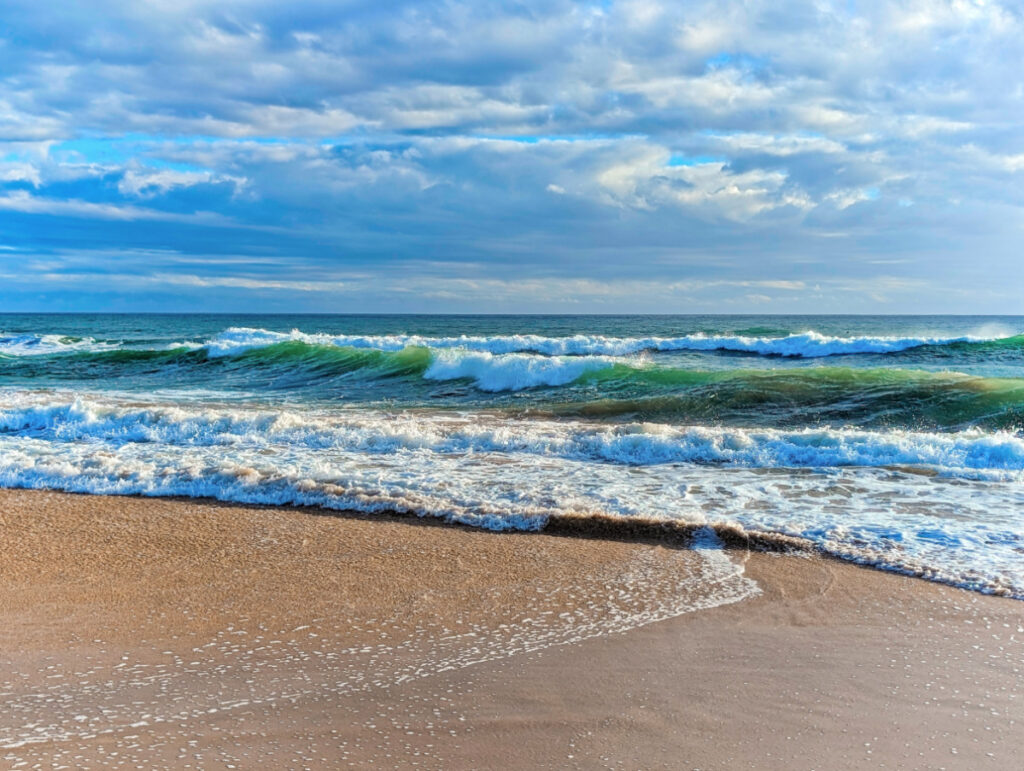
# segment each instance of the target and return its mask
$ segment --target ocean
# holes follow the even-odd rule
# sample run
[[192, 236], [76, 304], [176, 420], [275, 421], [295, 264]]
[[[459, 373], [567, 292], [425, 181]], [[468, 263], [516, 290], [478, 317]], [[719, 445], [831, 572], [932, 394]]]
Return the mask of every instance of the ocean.
[[643, 521], [706, 534], [744, 535], [980, 591], [1024, 599], [1024, 317], [798, 316], [0, 315], [0, 486], [103, 494], [210, 497], [234, 502], [317, 506], [337, 510], [408, 513], [497, 530], [540, 530], [560, 522], [584, 531], [589, 521], [605, 529]]

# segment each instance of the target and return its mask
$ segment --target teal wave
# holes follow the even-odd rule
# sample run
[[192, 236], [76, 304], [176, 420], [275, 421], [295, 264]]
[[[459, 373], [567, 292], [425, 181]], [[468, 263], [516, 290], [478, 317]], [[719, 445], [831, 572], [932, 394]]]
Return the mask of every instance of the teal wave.
[[[78, 351], [70, 354], [16, 357], [0, 360], [0, 385], [61, 386], [69, 382], [96, 383], [128, 390], [163, 388], [224, 388], [310, 399], [389, 400], [398, 405], [452, 407], [468, 405], [559, 416], [743, 425], [839, 425], [955, 429], [972, 426], [1015, 431], [1024, 426], [1024, 379], [979, 376], [888, 367], [866, 368], [827, 366], [713, 370], [657, 364], [659, 358], [547, 357], [525, 354], [494, 356], [484, 353], [435, 352], [419, 346], [390, 351], [290, 341], [214, 358], [206, 350], [183, 346], [166, 350], [134, 350]], [[1024, 346], [1023, 335], [1003, 340], [954, 344], [974, 349], [1015, 350]]]

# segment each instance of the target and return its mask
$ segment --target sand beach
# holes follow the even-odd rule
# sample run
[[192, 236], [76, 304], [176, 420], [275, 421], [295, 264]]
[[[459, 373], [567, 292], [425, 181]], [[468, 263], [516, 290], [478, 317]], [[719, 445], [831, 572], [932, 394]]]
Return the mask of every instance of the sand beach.
[[0, 763], [12, 768], [867, 768], [1015, 768], [1024, 747], [1024, 614], [1019, 603], [826, 559], [729, 548], [723, 554], [737, 569], [716, 588], [701, 580], [708, 567], [690, 549], [644, 541], [528, 533], [492, 533], [406, 517], [347, 515], [315, 510], [236, 506], [209, 501], [71, 495], [51, 492], [3, 490], [0, 504]]

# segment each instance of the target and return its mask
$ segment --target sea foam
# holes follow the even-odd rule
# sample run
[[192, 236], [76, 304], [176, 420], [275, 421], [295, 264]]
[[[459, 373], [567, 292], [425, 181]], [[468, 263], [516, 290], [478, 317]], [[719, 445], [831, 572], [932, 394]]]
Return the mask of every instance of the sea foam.
[[541, 420], [508, 420], [482, 411], [457, 415], [415, 412], [388, 415], [363, 409], [315, 411], [133, 404], [117, 399], [54, 399], [55, 395], [6, 392], [0, 417], [0, 486], [56, 489], [88, 493], [198, 496], [247, 503], [311, 505], [365, 512], [399, 511], [499, 530], [537, 530], [560, 518], [651, 519], [795, 538], [838, 556], [972, 588], [1024, 597], [1024, 537], [1019, 518], [1024, 506], [1024, 440], [1012, 434], [891, 432], [820, 429], [797, 431], [633, 424], [622, 426]]
[[[516, 391], [543, 386], [559, 386], [574, 382], [587, 373], [607, 369], [623, 362], [619, 359], [607, 356], [572, 357], [568, 356], [541, 356], [533, 354], [513, 353], [497, 355], [486, 352], [471, 352], [456, 350], [440, 350], [435, 355], [431, 364], [424, 374], [425, 379], [443, 381], [470, 378], [480, 390], [491, 392]], [[636, 362], [630, 362], [630, 366], [636, 366]]]
[[546, 420], [507, 420], [485, 415], [466, 416], [429, 413], [386, 413], [357, 410], [316, 413], [160, 405], [138, 408], [82, 399], [39, 403], [41, 397], [29, 396], [24, 404], [0, 409], [0, 436], [19, 436], [55, 442], [147, 443], [189, 446], [281, 446], [312, 451], [330, 449], [374, 454], [419, 451], [453, 454], [476, 453], [512, 453], [639, 466], [662, 464], [694, 464], [756, 468], [815, 468], [916, 466], [952, 478], [1024, 480], [1024, 438], [1015, 433], [972, 430], [956, 432], [873, 431], [838, 428], [810, 428], [794, 430], [668, 425], [647, 423], [608, 424]]
[[91, 351], [100, 351], [117, 349], [117, 343], [99, 342], [89, 337], [81, 338], [71, 337], [55, 334], [21, 334], [5, 335], [0, 332], [0, 356], [34, 356]]

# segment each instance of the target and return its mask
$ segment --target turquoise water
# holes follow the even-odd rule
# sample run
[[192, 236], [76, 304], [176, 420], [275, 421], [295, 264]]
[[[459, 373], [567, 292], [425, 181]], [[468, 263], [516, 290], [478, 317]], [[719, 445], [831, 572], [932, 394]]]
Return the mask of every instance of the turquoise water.
[[299, 503], [368, 511], [397, 510], [500, 529], [536, 529], [561, 516], [652, 517], [794, 537], [838, 556], [987, 591], [1024, 596], [1024, 317], [656, 316], [341, 316], [1, 315], [0, 320], [0, 484], [108, 493], [211, 496], [240, 501]]
[[[442, 408], [478, 407], [608, 420], [634, 419], [758, 426], [845, 425], [951, 429], [972, 426], [1012, 430], [1022, 426], [1024, 395], [1024, 324], [1019, 317], [685, 317], [163, 316], [5, 316], [0, 321], [0, 381], [5, 385], [147, 392], [155, 390], [216, 391], [224, 398], [254, 397], [274, 401], [363, 404]], [[784, 342], [809, 330], [831, 339], [851, 339], [850, 349], [880, 347], [879, 340], [898, 338], [899, 350], [828, 355], [830, 341], [817, 346], [798, 339], [782, 356], [744, 351], [733, 338]], [[677, 344], [725, 345], [719, 350], [650, 350], [645, 341], [708, 337]], [[599, 352], [565, 358], [532, 355], [531, 347], [567, 340], [566, 351]], [[278, 341], [261, 334], [262, 330], [288, 336], [294, 330], [312, 338]], [[463, 335], [476, 338], [460, 358], [458, 342]], [[441, 363], [430, 341], [446, 340]], [[517, 353], [521, 360], [495, 360], [494, 355]], [[351, 337], [351, 345], [337, 344], [341, 335]], [[619, 347], [628, 354], [607, 357]]]

